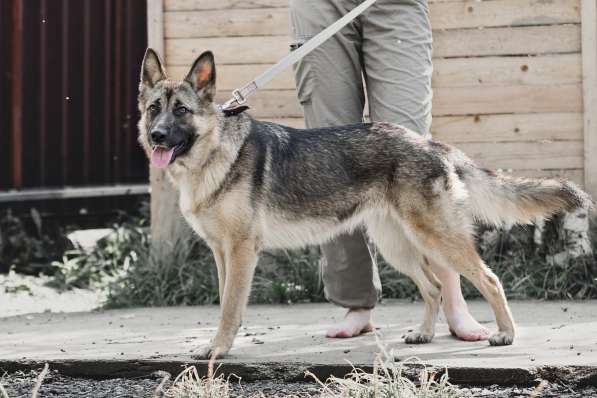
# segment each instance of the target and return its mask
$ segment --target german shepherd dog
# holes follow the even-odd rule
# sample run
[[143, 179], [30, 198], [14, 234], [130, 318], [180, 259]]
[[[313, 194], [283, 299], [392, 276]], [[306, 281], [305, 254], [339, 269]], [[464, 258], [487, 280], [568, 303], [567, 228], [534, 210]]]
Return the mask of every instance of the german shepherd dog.
[[451, 268], [469, 279], [491, 305], [499, 330], [489, 338], [490, 345], [510, 345], [514, 340], [515, 326], [500, 281], [476, 253], [473, 224], [476, 220], [497, 226], [506, 223], [531, 223], [536, 217], [547, 217], [559, 211], [593, 207], [592, 199], [572, 183], [554, 179], [531, 179], [503, 176], [479, 167], [459, 150], [427, 138], [398, 125], [386, 123], [373, 123], [314, 129], [296, 129], [273, 123], [259, 121], [242, 112], [223, 112], [214, 101], [216, 74], [213, 54], [208, 51], [198, 57], [183, 81], [168, 80], [157, 53], [148, 48], [143, 61], [139, 97], [139, 140], [154, 167], [163, 168], [179, 192], [180, 211], [192, 228], [212, 249], [218, 271], [221, 317], [215, 338], [194, 357], [213, 358], [227, 354], [240, 327], [259, 253], [262, 249], [294, 248], [326, 242], [340, 233], [364, 226], [371, 240], [388, 262], [414, 280], [424, 300], [425, 314], [420, 328], [405, 337], [406, 343], [427, 343], [432, 340], [440, 302], [440, 285], [434, 271], [441, 267]]

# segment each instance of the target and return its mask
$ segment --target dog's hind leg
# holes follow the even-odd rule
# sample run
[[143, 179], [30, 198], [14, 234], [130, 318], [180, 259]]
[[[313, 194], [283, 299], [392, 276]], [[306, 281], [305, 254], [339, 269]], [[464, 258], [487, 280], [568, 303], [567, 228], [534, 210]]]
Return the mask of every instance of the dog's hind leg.
[[404, 341], [409, 344], [417, 344], [428, 343], [433, 339], [441, 298], [441, 285], [431, 270], [422, 268], [428, 266], [427, 262], [418, 249], [407, 239], [401, 226], [394, 219], [381, 215], [372, 217], [366, 222], [368, 234], [388, 263], [411, 278], [417, 286], [425, 303], [425, 311], [423, 321], [418, 331], [407, 334]]
[[407, 237], [428, 257], [442, 266], [452, 268], [470, 280], [490, 304], [494, 312], [498, 327], [498, 333], [492, 335], [489, 340], [491, 345], [507, 345], [512, 344], [515, 332], [514, 322], [501, 284], [497, 276], [490, 270], [477, 253], [470, 227], [463, 224], [462, 218], [455, 214], [449, 217], [438, 212], [413, 212], [402, 218]]

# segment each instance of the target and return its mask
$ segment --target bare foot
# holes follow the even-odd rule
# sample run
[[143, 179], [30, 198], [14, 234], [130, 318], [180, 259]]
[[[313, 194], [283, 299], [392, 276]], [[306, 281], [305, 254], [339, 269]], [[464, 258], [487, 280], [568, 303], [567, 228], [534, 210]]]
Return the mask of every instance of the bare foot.
[[487, 340], [491, 334], [489, 330], [477, 322], [468, 311], [466, 304], [464, 304], [464, 307], [453, 309], [449, 309], [444, 306], [444, 313], [447, 319], [447, 320], [451, 334], [460, 339], [466, 341], [474, 341]]
[[326, 337], [331, 338], [348, 338], [357, 336], [363, 333], [370, 332], [374, 329], [371, 320], [371, 310], [365, 309], [350, 309], [347, 313], [344, 319], [330, 328], [326, 333]]
[[456, 337], [462, 340], [471, 341], [487, 340], [490, 335], [489, 330], [477, 322], [470, 313], [466, 302], [462, 294], [460, 283], [460, 276], [452, 270], [438, 266], [431, 262], [434, 272], [440, 280], [442, 284], [442, 288], [443, 310], [447, 320], [451, 333]]

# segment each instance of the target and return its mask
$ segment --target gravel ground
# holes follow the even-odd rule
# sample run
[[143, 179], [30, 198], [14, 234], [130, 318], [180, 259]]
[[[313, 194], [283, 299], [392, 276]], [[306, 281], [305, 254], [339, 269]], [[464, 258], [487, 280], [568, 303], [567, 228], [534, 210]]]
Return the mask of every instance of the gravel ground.
[[[77, 398], [134, 398], [153, 397], [156, 389], [162, 379], [162, 376], [154, 375], [144, 378], [95, 380], [66, 377], [53, 370], [47, 375], [39, 392], [39, 398], [52, 398], [56, 397]], [[539, 393], [533, 396], [544, 398], [582, 398], [597, 397], [597, 387], [573, 388], [555, 384], [546, 384], [541, 391], [536, 391], [536, 387], [502, 387], [497, 385], [477, 387], [461, 387], [462, 397], [489, 397], [494, 398], [529, 397], [534, 392]], [[261, 398], [302, 397], [314, 397], [318, 395], [319, 389], [317, 385], [312, 383], [287, 383], [276, 381], [264, 381], [260, 382], [244, 384], [241, 391], [237, 384], [233, 385], [234, 391], [234, 396], [244, 397], [257, 396]], [[9, 398], [26, 398], [30, 397], [38, 372], [17, 372], [10, 374], [5, 374], [0, 380], [7, 393]]]

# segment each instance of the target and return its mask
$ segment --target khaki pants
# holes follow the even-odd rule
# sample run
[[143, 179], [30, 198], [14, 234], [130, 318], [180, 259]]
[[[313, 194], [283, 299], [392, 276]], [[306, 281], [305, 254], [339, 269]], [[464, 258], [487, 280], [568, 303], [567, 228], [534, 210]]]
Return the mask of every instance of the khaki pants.
[[[397, 123], [422, 134], [428, 134], [431, 121], [432, 36], [426, 0], [379, 0], [363, 14], [295, 65], [295, 75], [299, 100], [303, 107], [307, 128], [360, 123], [363, 118], [366, 90], [371, 120]], [[341, 236], [323, 247], [322, 271], [326, 297], [336, 304], [350, 308], [373, 308], [382, 290], [375, 262], [370, 252], [366, 238], [362, 231]], [[296, 48], [355, 7], [361, 0], [290, 0], [292, 48]]]

